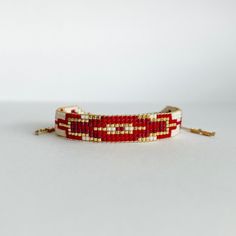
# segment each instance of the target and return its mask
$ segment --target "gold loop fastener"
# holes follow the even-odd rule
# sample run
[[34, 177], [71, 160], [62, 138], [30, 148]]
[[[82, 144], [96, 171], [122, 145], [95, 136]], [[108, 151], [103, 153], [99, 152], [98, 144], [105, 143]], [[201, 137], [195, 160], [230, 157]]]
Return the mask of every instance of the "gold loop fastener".
[[54, 127], [51, 127], [47, 128], [42, 128], [35, 131], [35, 135], [39, 135], [44, 134], [51, 133], [55, 131], [55, 128]]

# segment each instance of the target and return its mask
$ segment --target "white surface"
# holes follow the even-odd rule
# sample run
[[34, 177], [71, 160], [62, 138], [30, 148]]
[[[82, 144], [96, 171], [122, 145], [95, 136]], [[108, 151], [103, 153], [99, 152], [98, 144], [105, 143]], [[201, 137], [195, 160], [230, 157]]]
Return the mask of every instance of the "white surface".
[[[84, 142], [72, 141], [52, 135], [33, 136], [32, 132], [36, 129], [47, 126], [53, 123], [54, 111], [62, 103], [1, 103], [0, 144], [1, 148], [0, 163], [0, 235], [7, 236], [79, 236], [129, 236], [133, 235], [190, 236], [236, 236], [236, 154], [235, 135], [236, 131], [234, 121], [236, 113], [235, 105], [222, 106], [206, 105], [191, 105], [182, 104], [185, 125], [217, 131], [217, 137], [209, 138], [188, 133], [183, 131], [174, 138], [151, 143], [133, 144], [97, 144]], [[93, 112], [140, 112], [159, 111], [162, 107], [151, 104], [127, 105], [117, 104], [113, 107], [108, 104], [83, 104], [84, 109]]]
[[72, 100], [92, 102], [97, 101], [135, 102], [139, 101], [170, 103], [208, 101], [220, 101], [229, 102], [236, 99], [235, 87], [236, 69], [236, 15], [236, 0], [199, 0], [195, 1], [179, 0], [122, 0], [116, 1], [98, 0], [20, 0], [0, 0], [0, 7], [0, 100], [31, 101], [45, 101]]

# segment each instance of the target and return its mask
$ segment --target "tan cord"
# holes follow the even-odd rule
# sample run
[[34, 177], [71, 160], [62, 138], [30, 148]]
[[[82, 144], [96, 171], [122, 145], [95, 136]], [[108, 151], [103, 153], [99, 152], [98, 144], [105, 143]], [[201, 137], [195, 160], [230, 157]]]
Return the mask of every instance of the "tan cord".
[[55, 131], [55, 128], [54, 127], [51, 127], [47, 128], [42, 128], [35, 131], [35, 135], [39, 135], [44, 134], [51, 133]]
[[193, 128], [181, 127], [183, 129], [188, 131], [192, 133], [206, 136], [211, 137], [211, 136], [215, 136], [215, 132], [207, 131], [200, 129]]

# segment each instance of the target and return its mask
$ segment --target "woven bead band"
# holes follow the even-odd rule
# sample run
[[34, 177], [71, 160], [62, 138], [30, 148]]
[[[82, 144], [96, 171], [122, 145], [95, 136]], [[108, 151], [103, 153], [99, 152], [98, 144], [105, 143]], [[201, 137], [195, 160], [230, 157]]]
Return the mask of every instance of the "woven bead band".
[[72, 139], [97, 142], [147, 142], [174, 136], [179, 133], [182, 119], [182, 113], [179, 108], [168, 106], [160, 112], [156, 112], [136, 115], [97, 115], [84, 112], [78, 107], [65, 107], [56, 109], [55, 124], [55, 131], [57, 135]]

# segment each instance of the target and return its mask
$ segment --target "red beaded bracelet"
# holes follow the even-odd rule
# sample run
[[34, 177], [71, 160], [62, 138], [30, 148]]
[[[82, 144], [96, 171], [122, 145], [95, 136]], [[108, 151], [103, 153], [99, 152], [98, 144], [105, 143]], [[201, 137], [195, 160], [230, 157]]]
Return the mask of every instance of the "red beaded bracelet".
[[178, 134], [181, 127], [193, 133], [201, 134], [207, 136], [214, 136], [216, 132], [210, 132], [199, 129], [195, 129], [185, 128], [181, 126], [182, 120], [182, 113], [180, 109], [176, 107], [168, 106], [160, 112], [156, 112], [136, 115], [98, 115], [89, 113], [82, 111], [78, 106], [66, 107], [56, 109], [55, 124], [55, 128], [47, 128], [36, 130], [35, 134], [47, 133], [54, 132], [58, 135], [71, 139], [88, 141], [99, 142], [148, 142], [160, 139], [172, 137]]

